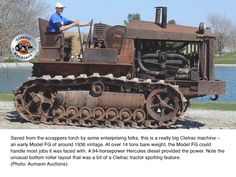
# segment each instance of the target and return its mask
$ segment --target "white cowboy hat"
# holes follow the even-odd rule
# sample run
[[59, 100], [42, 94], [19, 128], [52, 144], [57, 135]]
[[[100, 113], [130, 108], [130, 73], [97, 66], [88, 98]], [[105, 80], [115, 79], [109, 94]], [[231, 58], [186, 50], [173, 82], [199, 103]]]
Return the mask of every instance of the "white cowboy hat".
[[64, 4], [63, 4], [60, 2], [59, 2], [55, 4], [55, 7], [58, 8], [65, 8]]

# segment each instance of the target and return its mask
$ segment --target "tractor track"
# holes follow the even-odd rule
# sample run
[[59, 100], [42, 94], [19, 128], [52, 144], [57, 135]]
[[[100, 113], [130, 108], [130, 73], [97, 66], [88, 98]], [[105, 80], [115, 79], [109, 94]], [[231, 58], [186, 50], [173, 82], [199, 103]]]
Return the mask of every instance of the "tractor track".
[[[52, 76], [31, 77], [29, 81], [23, 84], [15, 93], [15, 102], [16, 108], [22, 118], [33, 123], [39, 124], [42, 123], [52, 125], [63, 125], [89, 127], [106, 127], [110, 128], [114, 127], [143, 129], [148, 128], [168, 128], [183, 116], [186, 104], [186, 100], [179, 90], [178, 87], [173, 85], [164, 83], [164, 81], [152, 82], [150, 79], [146, 80], [140, 80], [136, 78], [130, 80], [125, 77], [116, 78], [111, 74], [104, 76], [95, 73], [90, 76], [83, 74], [77, 77], [73, 76], [64, 77], [60, 76], [50, 77]], [[73, 102], [73, 97], [77, 96], [82, 95], [76, 100], [83, 100], [78, 103], [82, 106], [69, 105], [65, 102], [70, 98]], [[119, 103], [118, 106], [103, 106], [113, 102], [111, 97], [118, 98], [121, 102], [124, 98], [124, 102]], [[128, 104], [129, 106], [123, 106], [135, 98], [137, 103]], [[87, 104], [93, 104], [97, 102], [93, 108], [87, 107]], [[89, 102], [89, 97], [94, 94], [93, 99], [94, 100]], [[108, 95], [105, 100], [103, 98], [104, 94]], [[101, 93], [97, 88], [104, 89]], [[159, 112], [155, 111], [157, 106], [160, 111]], [[98, 93], [98, 100], [94, 99]], [[129, 108], [136, 104], [135, 108]], [[125, 101], [126, 96], [130, 98]], [[88, 90], [88, 85], [92, 89]], [[119, 99], [119, 94], [123, 98]]]
[[[236, 111], [227, 111], [205, 110], [191, 110], [191, 109], [186, 112], [185, 117], [183, 120], [179, 121], [173, 126], [169, 129], [173, 130], [177, 129], [182, 130], [186, 129], [193, 130], [197, 130], [226, 129], [236, 129]], [[16, 110], [13, 102], [0, 102], [0, 129], [83, 129], [83, 127], [69, 126], [45, 125], [47, 124], [33, 124], [21, 118], [21, 117]], [[98, 127], [101, 129], [107, 128], [105, 127]], [[113, 127], [111, 128], [117, 129], [117, 127]]]

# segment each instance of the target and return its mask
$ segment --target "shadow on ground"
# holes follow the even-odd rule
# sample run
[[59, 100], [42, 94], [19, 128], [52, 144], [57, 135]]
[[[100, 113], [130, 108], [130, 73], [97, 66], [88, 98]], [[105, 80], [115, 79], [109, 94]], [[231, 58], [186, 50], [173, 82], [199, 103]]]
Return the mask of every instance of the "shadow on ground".
[[205, 126], [206, 125], [200, 122], [189, 120], [185, 119], [187, 120], [178, 120], [176, 124], [177, 125], [174, 125], [173, 129], [199, 129]]
[[10, 111], [12, 112], [8, 112], [6, 118], [6, 120], [10, 121], [8, 122], [17, 123], [27, 123], [27, 121], [21, 118], [21, 117], [17, 111]]

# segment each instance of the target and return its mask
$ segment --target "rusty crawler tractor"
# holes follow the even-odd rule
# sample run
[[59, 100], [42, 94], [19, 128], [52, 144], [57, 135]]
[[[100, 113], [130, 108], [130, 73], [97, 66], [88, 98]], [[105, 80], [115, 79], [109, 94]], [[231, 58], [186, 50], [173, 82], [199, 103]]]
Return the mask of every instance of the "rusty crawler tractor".
[[200, 24], [199, 28], [188, 27], [171, 24], [167, 24], [167, 7], [157, 7], [155, 22], [133, 21], [126, 26], [110, 26], [102, 23], [94, 24], [93, 35], [91, 28], [87, 42], [83, 46], [83, 57], [81, 62], [70, 62], [70, 44], [66, 41], [64, 42], [63, 33], [53, 33], [47, 32], [48, 21], [39, 18], [41, 41], [40, 61], [34, 64], [32, 78], [23, 84], [15, 93], [15, 104], [18, 111], [23, 118], [34, 123], [59, 124], [65, 125], [90, 126], [149, 128], [169, 127], [182, 117], [187, 108], [187, 104], [191, 98], [202, 97], [208, 95], [219, 95], [225, 93], [225, 82], [216, 80], [214, 74], [214, 64], [213, 53], [214, 37], [209, 29], [204, 29], [204, 24]]

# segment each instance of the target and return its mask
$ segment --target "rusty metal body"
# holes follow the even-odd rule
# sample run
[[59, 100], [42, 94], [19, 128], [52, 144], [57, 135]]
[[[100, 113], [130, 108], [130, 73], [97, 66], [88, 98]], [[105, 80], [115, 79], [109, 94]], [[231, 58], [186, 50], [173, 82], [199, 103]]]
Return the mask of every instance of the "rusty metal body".
[[142, 94], [138, 94], [134, 93], [130, 94], [125, 93], [105, 92], [103, 92], [101, 96], [97, 97], [92, 96], [89, 92], [90, 91], [62, 91], [60, 92], [56, 93], [60, 95], [56, 95], [61, 99], [64, 100], [63, 103], [65, 107], [73, 106], [78, 107], [87, 106], [92, 109], [96, 108], [97, 107], [115, 107], [119, 109], [125, 108], [136, 109], [140, 108], [144, 108], [145, 100], [144, 95]]
[[[71, 124], [84, 125], [96, 125], [102, 122], [109, 127], [115, 122], [118, 126], [124, 126], [126, 123], [135, 128], [140, 127], [150, 128], [173, 124], [177, 119], [181, 117], [186, 109], [186, 102], [193, 98], [209, 95], [220, 95], [225, 93], [225, 82], [221, 81], [215, 80], [213, 47], [215, 38], [209, 29], [204, 29], [204, 25], [200, 24], [198, 28], [167, 24], [167, 7], [157, 7], [155, 22], [137, 21], [135, 20], [129, 23], [127, 27], [118, 25], [114, 26], [99, 23], [94, 25], [93, 45], [86, 45], [83, 55], [82, 62], [69, 62], [70, 54], [70, 45], [63, 42], [63, 33], [53, 34], [46, 32], [48, 23], [44, 20], [40, 19], [41, 44], [40, 59], [38, 63], [34, 63], [33, 74], [34, 78], [19, 89], [16, 95], [17, 108], [27, 120], [35, 121]], [[43, 84], [48, 90], [42, 89]], [[50, 75], [49, 79], [44, 75]], [[23, 111], [24, 105], [28, 105]], [[71, 115], [74, 119], [68, 119]], [[38, 118], [43, 116], [42, 120]]]

